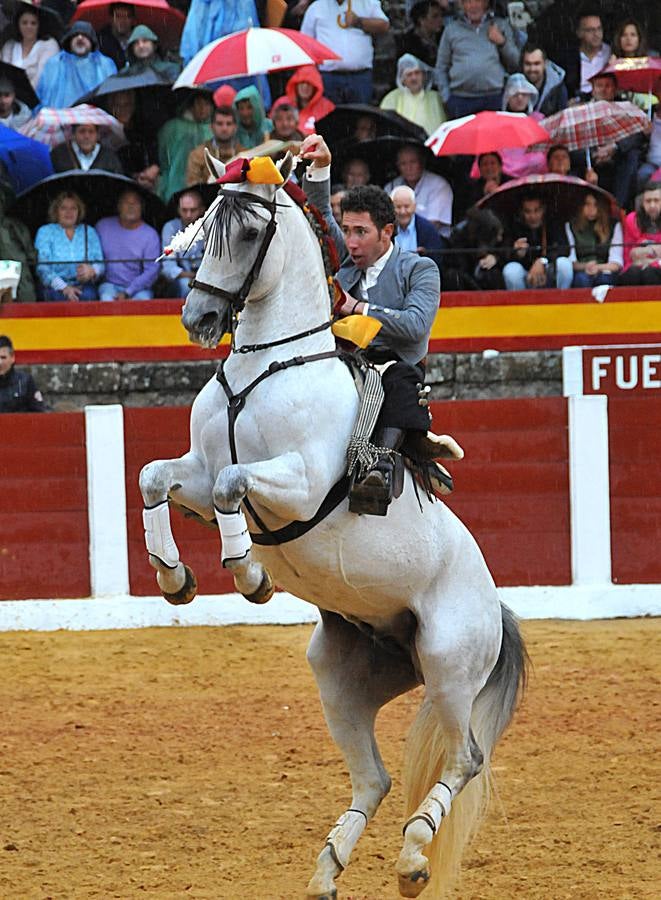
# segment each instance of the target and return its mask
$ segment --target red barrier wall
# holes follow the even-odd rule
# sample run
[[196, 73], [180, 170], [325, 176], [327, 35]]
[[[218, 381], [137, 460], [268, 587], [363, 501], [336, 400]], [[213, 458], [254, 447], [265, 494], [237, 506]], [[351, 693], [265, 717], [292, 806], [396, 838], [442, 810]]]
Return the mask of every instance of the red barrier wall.
[[1, 418], [2, 429], [0, 511], [0, 599], [15, 599], [59, 597], [84, 597], [90, 595], [85, 433], [83, 413], [53, 413], [49, 414], [4, 414]]
[[661, 397], [626, 397], [610, 397], [608, 401], [610, 466], [612, 574], [614, 582], [626, 584], [635, 583], [661, 583], [661, 470], [657, 456], [657, 440], [661, 430]]

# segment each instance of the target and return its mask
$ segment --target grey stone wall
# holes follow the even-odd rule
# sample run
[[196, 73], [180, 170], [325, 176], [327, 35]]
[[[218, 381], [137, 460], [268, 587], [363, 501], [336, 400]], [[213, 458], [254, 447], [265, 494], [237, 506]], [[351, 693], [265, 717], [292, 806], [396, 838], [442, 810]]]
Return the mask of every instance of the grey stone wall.
[[[51, 407], [57, 411], [81, 410], [87, 404], [119, 403], [128, 406], [190, 406], [196, 394], [215, 373], [215, 362], [189, 362], [145, 363], [103, 363], [36, 365], [29, 368]], [[483, 399], [558, 395], [562, 393], [560, 351], [496, 353], [488, 350], [487, 354], [435, 354], [428, 356], [428, 383], [432, 386], [432, 399]]]

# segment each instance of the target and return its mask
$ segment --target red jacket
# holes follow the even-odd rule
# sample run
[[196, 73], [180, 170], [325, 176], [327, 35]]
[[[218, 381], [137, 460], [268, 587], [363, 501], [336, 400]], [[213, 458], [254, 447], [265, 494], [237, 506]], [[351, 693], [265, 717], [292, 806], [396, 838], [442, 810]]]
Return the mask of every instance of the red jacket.
[[[315, 66], [309, 65], [299, 68], [289, 80], [286, 86], [286, 95], [291, 103], [299, 109], [299, 129], [304, 136], [315, 132], [315, 122], [334, 110], [336, 105], [323, 95], [323, 82], [320, 74]], [[301, 108], [296, 92], [296, 86], [302, 82], [307, 82], [313, 85], [314, 92], [310, 101], [305, 107]]]

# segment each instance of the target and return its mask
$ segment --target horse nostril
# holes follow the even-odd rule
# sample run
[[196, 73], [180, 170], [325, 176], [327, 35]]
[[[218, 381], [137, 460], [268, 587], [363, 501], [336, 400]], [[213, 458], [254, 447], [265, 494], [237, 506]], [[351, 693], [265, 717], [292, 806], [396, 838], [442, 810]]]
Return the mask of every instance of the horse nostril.
[[203, 332], [212, 329], [217, 323], [218, 315], [214, 312], [208, 312], [201, 317], [197, 323], [196, 327], [198, 331]]

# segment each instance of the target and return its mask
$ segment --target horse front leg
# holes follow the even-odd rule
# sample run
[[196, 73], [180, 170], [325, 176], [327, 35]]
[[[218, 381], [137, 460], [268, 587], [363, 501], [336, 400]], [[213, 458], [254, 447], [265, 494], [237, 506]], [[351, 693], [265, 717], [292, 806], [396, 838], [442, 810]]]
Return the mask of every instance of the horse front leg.
[[236, 587], [250, 602], [266, 603], [275, 591], [269, 571], [252, 557], [252, 543], [245, 514], [239, 506], [246, 497], [254, 504], [282, 520], [288, 521], [309, 518], [316, 512], [315, 498], [311, 493], [304, 463], [299, 453], [291, 452], [270, 460], [247, 464], [236, 464], [227, 467], [220, 472], [213, 488], [213, 500], [222, 542], [222, 565], [233, 572]]
[[145, 530], [145, 541], [151, 565], [156, 569], [158, 585], [165, 599], [176, 605], [192, 602], [197, 592], [197, 583], [193, 572], [180, 560], [179, 553], [171, 528], [169, 499], [212, 522], [214, 516], [212, 502], [212, 480], [199, 458], [190, 452], [178, 459], [152, 461], [142, 469], [139, 478], [139, 484], [144, 503], [143, 518]]

